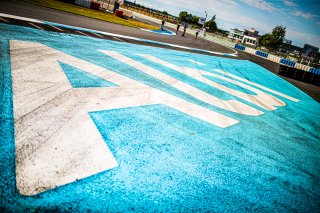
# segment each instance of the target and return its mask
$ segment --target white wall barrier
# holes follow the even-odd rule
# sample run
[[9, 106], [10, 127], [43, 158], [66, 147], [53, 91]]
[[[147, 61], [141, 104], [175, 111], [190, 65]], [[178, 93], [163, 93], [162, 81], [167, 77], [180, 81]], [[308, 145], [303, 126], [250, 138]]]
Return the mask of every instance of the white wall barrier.
[[296, 62], [295, 68], [303, 70], [308, 72], [311, 67], [309, 67], [309, 66], [297, 63]]
[[247, 52], [251, 54], [255, 54], [256, 50], [252, 48], [246, 47], [245, 50], [245, 52]]
[[268, 56], [268, 60], [272, 60], [271, 61], [279, 63], [281, 58], [277, 56], [269, 54]]

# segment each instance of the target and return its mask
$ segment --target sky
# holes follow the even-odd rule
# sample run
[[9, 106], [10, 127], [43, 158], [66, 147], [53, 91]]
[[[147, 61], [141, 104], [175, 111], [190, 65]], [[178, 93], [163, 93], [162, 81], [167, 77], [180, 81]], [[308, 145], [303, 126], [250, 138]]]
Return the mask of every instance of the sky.
[[205, 17], [205, 11], [207, 11], [209, 20], [215, 14], [218, 27], [225, 30], [229, 30], [233, 27], [248, 29], [253, 27], [262, 34], [271, 32], [274, 27], [278, 25], [286, 26], [286, 39], [292, 40], [294, 45], [302, 47], [305, 43], [320, 47], [320, 0], [136, 0], [136, 3], [162, 11], [164, 10], [173, 15], [178, 16], [180, 11], [186, 11], [198, 16]]

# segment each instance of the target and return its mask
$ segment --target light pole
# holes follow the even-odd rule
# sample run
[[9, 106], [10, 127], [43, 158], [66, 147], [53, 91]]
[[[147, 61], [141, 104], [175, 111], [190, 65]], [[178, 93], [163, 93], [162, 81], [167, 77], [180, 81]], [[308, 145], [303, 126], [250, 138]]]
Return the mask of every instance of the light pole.
[[203, 25], [202, 28], [205, 28], [205, 25], [208, 14], [206, 10], [205, 12], [206, 16], [205, 15], [205, 20]]

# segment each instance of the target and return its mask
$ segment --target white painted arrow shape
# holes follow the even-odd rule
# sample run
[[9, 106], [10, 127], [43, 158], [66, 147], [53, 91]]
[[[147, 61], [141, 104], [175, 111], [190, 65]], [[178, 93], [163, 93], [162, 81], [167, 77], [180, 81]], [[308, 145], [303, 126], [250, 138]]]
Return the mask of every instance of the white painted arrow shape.
[[[204, 83], [230, 94], [243, 99], [269, 111], [278, 109], [274, 106], [286, 106], [285, 102], [279, 99], [274, 96], [254, 87], [249, 85], [253, 85], [257, 87], [295, 102], [298, 102], [299, 100], [292, 97], [265, 87], [261, 85], [231, 74], [214, 68], [215, 71], [232, 77], [233, 79], [229, 78], [202, 70], [183, 67], [180, 67], [158, 58], [151, 55], [142, 54], [140, 55], [152, 61], [167, 67], [196, 79]], [[228, 87], [210, 80], [203, 76], [209, 76], [220, 79], [246, 89], [247, 89], [257, 94], [254, 95], [248, 94]]]
[[[16, 160], [16, 178], [18, 191], [24, 195], [34, 195], [113, 168], [118, 165], [114, 157], [87, 112], [153, 104], [163, 104], [170, 107], [219, 127], [224, 128], [236, 124], [237, 120], [179, 98], [138, 82], [114, 72], [64, 53], [39, 43], [19, 41], [10, 41], [10, 48], [12, 71], [15, 130]], [[120, 86], [118, 87], [82, 88], [73, 88], [59, 65], [58, 61], [65, 63]]]
[[105, 54], [136, 68], [143, 72], [160, 80], [186, 93], [191, 95], [200, 100], [209, 104], [229, 111], [238, 113], [246, 115], [258, 116], [264, 113], [263, 112], [255, 108], [236, 100], [225, 100], [221, 99], [194, 87], [187, 84], [181, 81], [153, 68], [134, 60], [114, 51], [100, 50]]

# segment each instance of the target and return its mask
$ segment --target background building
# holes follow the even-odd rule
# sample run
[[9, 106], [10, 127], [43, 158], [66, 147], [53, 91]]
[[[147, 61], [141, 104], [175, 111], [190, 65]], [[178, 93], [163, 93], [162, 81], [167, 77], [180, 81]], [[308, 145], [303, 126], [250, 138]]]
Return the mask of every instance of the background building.
[[244, 35], [242, 41], [243, 45], [244, 44], [250, 45], [256, 47], [258, 44], [259, 40], [261, 36], [259, 35], [259, 31], [256, 31], [255, 28], [251, 28], [250, 30], [246, 30], [244, 31]]
[[241, 42], [243, 38], [245, 30], [236, 28], [231, 28], [229, 32], [228, 38], [233, 39], [231, 40], [236, 40], [237, 42]]
[[256, 47], [261, 36], [260, 36], [258, 31], [255, 30], [255, 28], [251, 28], [250, 30], [234, 28], [231, 28], [229, 33], [228, 38], [229, 38], [236, 41], [236, 42], [245, 44], [250, 45]]

